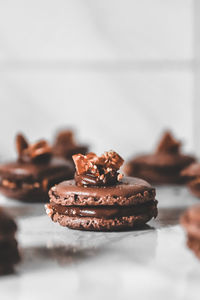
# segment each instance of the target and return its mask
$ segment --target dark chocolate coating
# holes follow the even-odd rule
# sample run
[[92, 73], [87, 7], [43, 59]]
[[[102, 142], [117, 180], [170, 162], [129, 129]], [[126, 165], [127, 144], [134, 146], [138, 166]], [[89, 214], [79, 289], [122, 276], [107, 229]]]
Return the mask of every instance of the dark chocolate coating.
[[[48, 200], [48, 189], [55, 184], [66, 179], [71, 179], [74, 174], [74, 168], [73, 163], [60, 158], [52, 158], [49, 162], [43, 163], [33, 163], [13, 162], [1, 165], [0, 168], [0, 192], [9, 197], [29, 202], [40, 202]], [[5, 186], [4, 182], [6, 181], [11, 182], [16, 186], [12, 187], [12, 183]]]

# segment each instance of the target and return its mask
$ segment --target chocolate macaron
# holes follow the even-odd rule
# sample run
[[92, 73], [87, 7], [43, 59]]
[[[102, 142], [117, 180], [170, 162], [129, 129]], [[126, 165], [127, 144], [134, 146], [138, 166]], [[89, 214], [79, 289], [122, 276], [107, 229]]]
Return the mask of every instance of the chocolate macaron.
[[125, 174], [129, 176], [134, 176], [142, 178], [154, 184], [179, 184], [184, 183], [184, 179], [180, 173], [184, 168], [196, 160], [193, 156], [187, 155], [182, 154], [180, 150], [181, 143], [174, 138], [170, 132], [165, 132], [155, 152], [152, 154], [141, 155], [133, 158], [127, 163], [124, 169]]
[[157, 216], [157, 202], [155, 199], [155, 189], [148, 183], [142, 179], [129, 177], [124, 177], [118, 171], [124, 161], [116, 152], [110, 151], [99, 157], [92, 153], [87, 154], [86, 156], [79, 154], [73, 156], [76, 167], [76, 172], [74, 180], [65, 181], [51, 188], [49, 193], [50, 199], [50, 203], [46, 205], [46, 211], [53, 221], [60, 223], [60, 225], [75, 229], [101, 231], [111, 231], [120, 230], [142, 226], [152, 218]]
[[192, 164], [183, 170], [182, 170], [181, 174], [183, 178], [186, 182], [188, 187], [192, 194], [200, 198], [200, 163], [197, 162]]
[[184, 212], [184, 214], [182, 215], [180, 220], [181, 224], [184, 228], [187, 234], [187, 244], [190, 249], [195, 253], [198, 258], [200, 258], [200, 205], [194, 205]]
[[0, 275], [2, 275], [9, 274], [14, 272], [14, 265], [18, 263], [20, 259], [19, 250], [18, 252], [17, 242], [15, 238], [15, 235], [17, 228], [16, 224], [13, 219], [4, 212], [2, 208], [0, 208]]
[[49, 188], [55, 184], [65, 179], [69, 179], [73, 178], [74, 172], [74, 167], [72, 163], [61, 158], [55, 158], [52, 154], [51, 148], [46, 141], [42, 140], [34, 144], [28, 144], [23, 135], [19, 134], [16, 139], [16, 143], [18, 155], [17, 161], [7, 163], [0, 165], [0, 192], [4, 194], [5, 196], [28, 202], [42, 202], [47, 201]]
[[63, 158], [72, 160], [72, 156], [79, 153], [82, 154], [86, 154], [88, 151], [88, 146], [78, 144], [75, 140], [74, 133], [70, 130], [61, 130], [63, 131], [58, 132], [55, 138], [55, 140], [52, 148], [53, 152], [54, 155], [59, 157], [63, 157]]

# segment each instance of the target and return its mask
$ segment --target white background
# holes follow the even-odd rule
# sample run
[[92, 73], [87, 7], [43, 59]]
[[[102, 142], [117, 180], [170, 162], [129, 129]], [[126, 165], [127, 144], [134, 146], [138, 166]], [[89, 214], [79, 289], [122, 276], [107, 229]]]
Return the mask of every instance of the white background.
[[56, 128], [64, 125], [75, 127], [80, 141], [92, 144], [92, 149], [100, 153], [106, 150], [113, 149], [119, 151], [125, 158], [137, 152], [151, 150], [164, 128], [171, 128], [179, 138], [183, 139], [187, 150], [198, 152], [197, 132], [194, 125], [198, 118], [197, 106], [198, 100], [195, 92], [196, 68], [195, 46], [196, 42], [195, 20], [197, 1], [189, 0], [114, 0], [104, 1], [88, 0], [84, 1], [78, 0], [37, 0], [33, 1], [19, 0], [0, 0], [0, 129], [0, 155], [14, 155], [13, 139], [17, 131], [23, 131], [32, 140], [44, 137], [51, 139]]

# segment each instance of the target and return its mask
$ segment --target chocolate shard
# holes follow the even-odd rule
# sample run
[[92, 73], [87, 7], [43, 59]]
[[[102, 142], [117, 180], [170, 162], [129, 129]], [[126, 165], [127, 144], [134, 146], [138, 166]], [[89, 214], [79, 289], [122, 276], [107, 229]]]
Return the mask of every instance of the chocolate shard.
[[17, 134], [16, 139], [16, 147], [19, 158], [21, 156], [24, 150], [28, 148], [28, 143], [26, 139], [23, 134]]
[[174, 154], [179, 153], [180, 148], [181, 144], [181, 143], [174, 138], [171, 133], [172, 132], [166, 131], [163, 135], [161, 139], [159, 144], [158, 145], [156, 151], [156, 153], [169, 153]]
[[76, 145], [76, 142], [75, 141], [73, 132], [70, 130], [61, 130], [63, 131], [59, 132], [56, 138], [55, 145]]
[[28, 143], [22, 134], [18, 134], [16, 138], [16, 144], [18, 155], [19, 160], [23, 162], [44, 162], [48, 161], [51, 156], [52, 153], [51, 148], [49, 145], [45, 140], [41, 140], [33, 144], [28, 144]]
[[124, 161], [120, 155], [113, 151], [108, 151], [110, 152], [105, 152], [104, 156], [105, 158], [105, 163], [108, 169], [109, 168], [118, 170], [120, 168]]
[[77, 154], [72, 157], [74, 161], [76, 169], [75, 182], [76, 180], [77, 185], [89, 186], [94, 185], [102, 185], [100, 186], [112, 185], [116, 183], [123, 178], [119, 175], [118, 171], [124, 161], [117, 153], [113, 151], [105, 152], [105, 153], [99, 157], [94, 153], [88, 153], [87, 155]]
[[40, 157], [49, 156], [51, 153], [51, 148], [48, 143], [44, 140], [41, 140], [36, 143], [31, 145], [30, 144], [29, 151], [30, 156], [33, 160]]

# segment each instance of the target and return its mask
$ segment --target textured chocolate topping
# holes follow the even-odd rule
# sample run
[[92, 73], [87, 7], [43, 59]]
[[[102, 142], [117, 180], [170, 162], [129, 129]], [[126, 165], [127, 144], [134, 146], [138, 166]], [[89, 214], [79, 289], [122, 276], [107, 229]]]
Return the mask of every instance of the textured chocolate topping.
[[156, 152], [157, 153], [168, 153], [175, 154], [179, 153], [180, 148], [181, 144], [179, 141], [175, 140], [175, 139], [170, 132], [166, 131], [163, 135], [163, 136], [160, 142], [157, 147]]
[[18, 159], [20, 162], [24, 162], [26, 163], [31, 162], [35, 163], [48, 162], [51, 156], [51, 148], [46, 141], [42, 140], [39, 141], [33, 144], [28, 144], [28, 143], [25, 138], [22, 134], [18, 134], [16, 138], [16, 146], [18, 154]]
[[86, 155], [79, 154], [73, 155], [73, 159], [76, 167], [75, 181], [78, 186], [110, 186], [115, 184], [122, 179], [122, 175], [118, 173], [119, 168], [120, 168], [124, 161], [117, 153], [113, 151], [108, 151], [110, 152], [105, 152], [102, 156], [98, 157], [95, 153], [89, 153]]
[[154, 217], [158, 216], [157, 215], [157, 210], [154, 208], [156, 208], [157, 202], [155, 199], [154, 201], [150, 201], [146, 203], [138, 205], [130, 206], [122, 207], [124, 206], [89, 206], [85, 207], [81, 206], [64, 206], [56, 204], [51, 202], [48, 206], [48, 208], [53, 210], [56, 213], [73, 217], [87, 217], [106, 218], [108, 219], [116, 217], [122, 217], [141, 214], [144, 214], [148, 212], [152, 209], [154, 209], [155, 213]]

